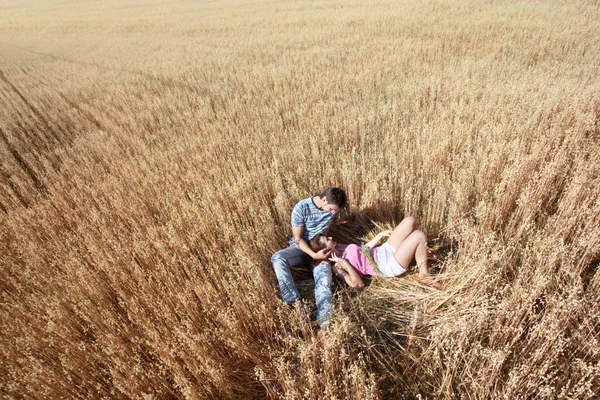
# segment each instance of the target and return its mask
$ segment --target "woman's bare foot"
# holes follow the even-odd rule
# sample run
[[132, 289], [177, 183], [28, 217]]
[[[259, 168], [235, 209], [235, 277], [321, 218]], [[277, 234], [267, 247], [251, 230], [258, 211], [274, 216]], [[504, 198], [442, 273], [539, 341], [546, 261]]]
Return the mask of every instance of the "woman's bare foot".
[[435, 261], [439, 261], [439, 257], [435, 248], [427, 247], [427, 259], [430, 260]]
[[436, 281], [435, 278], [430, 275], [423, 275], [419, 274], [419, 280], [423, 283], [434, 288], [438, 290], [441, 290], [442, 286], [440, 282]]

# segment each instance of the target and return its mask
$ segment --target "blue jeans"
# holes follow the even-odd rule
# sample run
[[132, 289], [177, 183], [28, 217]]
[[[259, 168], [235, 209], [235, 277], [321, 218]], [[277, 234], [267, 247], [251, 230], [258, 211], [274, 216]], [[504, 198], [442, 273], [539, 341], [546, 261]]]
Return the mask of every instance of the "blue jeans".
[[[294, 283], [290, 268], [310, 263], [310, 257], [300, 249], [293, 245], [274, 254], [271, 259], [278, 280], [283, 301], [290, 304], [300, 299], [300, 295]], [[326, 261], [313, 268], [313, 275], [315, 282], [315, 299], [317, 307], [317, 321], [322, 328], [327, 325], [333, 308], [332, 303], [332, 296], [331, 285], [332, 279], [331, 266]]]

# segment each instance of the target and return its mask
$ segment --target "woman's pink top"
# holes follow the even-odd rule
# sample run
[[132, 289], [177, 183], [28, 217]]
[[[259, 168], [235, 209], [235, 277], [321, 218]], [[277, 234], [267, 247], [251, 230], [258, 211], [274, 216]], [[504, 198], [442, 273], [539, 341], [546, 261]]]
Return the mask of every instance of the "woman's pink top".
[[[345, 249], [345, 253], [342, 258], [346, 259], [359, 275], [364, 276], [366, 275], [371, 276], [377, 276], [375, 269], [371, 264], [366, 256], [362, 252], [362, 250], [360, 246], [353, 244], [349, 244]], [[371, 249], [371, 253], [373, 260], [377, 263], [376, 255], [373, 249]]]

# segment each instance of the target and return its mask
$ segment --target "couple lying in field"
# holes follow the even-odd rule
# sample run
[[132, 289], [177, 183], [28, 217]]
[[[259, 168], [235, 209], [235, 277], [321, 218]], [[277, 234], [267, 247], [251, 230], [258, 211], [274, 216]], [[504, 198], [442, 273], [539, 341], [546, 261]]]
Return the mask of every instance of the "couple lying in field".
[[[315, 282], [315, 297], [317, 308], [317, 319], [321, 329], [327, 325], [333, 308], [331, 287], [332, 273], [351, 287], [360, 288], [364, 287], [362, 276], [396, 277], [406, 272], [411, 261], [415, 258], [419, 273], [419, 278], [423, 283], [439, 288], [439, 284], [430, 276], [427, 261], [428, 257], [427, 238], [424, 232], [417, 230], [417, 220], [412, 217], [407, 217], [392, 231], [383, 231], [364, 246], [338, 244], [326, 235], [336, 213], [347, 205], [347, 196], [342, 189], [330, 187], [318, 195], [304, 199], [297, 203], [292, 212], [291, 223], [293, 236], [289, 242], [289, 247], [274, 254], [271, 259], [280, 287], [282, 298], [288, 304], [297, 304], [301, 308], [300, 295], [294, 283], [290, 268], [302, 265], [311, 265]], [[389, 239], [382, 245], [377, 246], [385, 236]]]

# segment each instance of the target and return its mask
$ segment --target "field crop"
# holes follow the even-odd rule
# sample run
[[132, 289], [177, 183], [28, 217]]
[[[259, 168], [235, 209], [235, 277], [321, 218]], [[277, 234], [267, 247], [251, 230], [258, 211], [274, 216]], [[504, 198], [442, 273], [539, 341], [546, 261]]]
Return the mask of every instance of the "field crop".
[[[0, 392], [4, 398], [287, 398], [592, 399], [600, 393], [600, 13], [599, 1], [311, 0], [267, 1], [36, 1], [3, 1], [0, 12]], [[431, 267], [444, 287], [439, 291], [420, 285], [413, 273], [394, 279], [375, 279], [360, 293], [336, 283], [336, 311], [324, 340], [281, 300], [269, 257], [285, 245], [291, 233], [289, 218], [294, 203], [332, 185], [345, 188], [351, 205], [343, 216], [350, 223], [331, 228], [338, 241], [365, 241], [409, 215], [417, 217], [441, 259]], [[311, 273], [297, 272], [297, 283], [313, 311]]]

